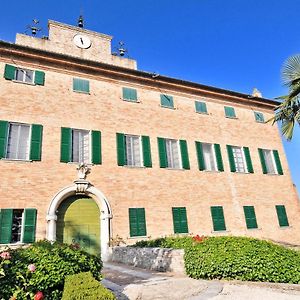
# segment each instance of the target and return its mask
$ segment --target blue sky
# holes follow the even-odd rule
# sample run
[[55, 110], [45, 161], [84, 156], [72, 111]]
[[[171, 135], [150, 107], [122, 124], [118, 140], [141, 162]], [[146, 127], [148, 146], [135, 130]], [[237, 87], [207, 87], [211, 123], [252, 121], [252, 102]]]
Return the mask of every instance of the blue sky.
[[[87, 29], [113, 35], [115, 46], [119, 40], [125, 41], [130, 57], [137, 59], [139, 70], [152, 71], [169, 76], [250, 94], [255, 86], [262, 92], [264, 97], [273, 98], [284, 94], [288, 91], [282, 86], [280, 72], [284, 60], [291, 55], [300, 53], [300, 40], [298, 36], [300, 29], [299, 15], [300, 7], [300, 0], [226, 0], [191, 0], [181, 1], [177, 0], [109, 1], [86, 0], [42, 1], [1, 1], [0, 39], [13, 42], [16, 32], [23, 32], [34, 17], [39, 19], [44, 30], [43, 34], [47, 35], [47, 19], [75, 25], [80, 12], [84, 14]], [[292, 142], [283, 141], [295, 184], [300, 188], [300, 170], [299, 166], [300, 130], [297, 128]]]

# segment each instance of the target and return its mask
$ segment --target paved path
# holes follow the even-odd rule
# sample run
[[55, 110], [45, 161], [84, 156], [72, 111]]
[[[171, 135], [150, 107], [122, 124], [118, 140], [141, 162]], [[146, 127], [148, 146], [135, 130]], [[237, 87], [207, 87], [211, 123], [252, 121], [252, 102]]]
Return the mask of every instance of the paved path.
[[231, 281], [219, 281], [197, 280], [171, 273], [163, 273], [145, 270], [120, 264], [106, 263], [103, 269], [104, 278], [102, 282], [106, 287], [113, 291], [119, 300], [213, 300], [300, 300], [300, 285], [277, 284], [263, 283], [258, 283]]

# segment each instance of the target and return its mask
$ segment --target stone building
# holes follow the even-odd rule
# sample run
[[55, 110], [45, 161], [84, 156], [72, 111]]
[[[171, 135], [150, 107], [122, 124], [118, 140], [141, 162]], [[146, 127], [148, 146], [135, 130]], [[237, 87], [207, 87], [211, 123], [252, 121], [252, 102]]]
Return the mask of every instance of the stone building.
[[40, 38], [17, 34], [15, 43], [0, 41], [0, 165], [2, 169], [0, 207], [0, 243], [4, 245], [28, 243], [44, 238], [70, 243], [79, 243], [81, 247], [93, 253], [100, 253], [106, 260], [111, 239], [120, 237], [128, 244], [145, 239], [175, 234], [224, 235], [244, 235], [284, 242], [298, 244], [300, 235], [299, 205], [277, 127], [263, 121], [272, 117], [276, 101], [137, 70], [136, 61], [111, 53], [111, 36], [49, 20], [49, 37]]

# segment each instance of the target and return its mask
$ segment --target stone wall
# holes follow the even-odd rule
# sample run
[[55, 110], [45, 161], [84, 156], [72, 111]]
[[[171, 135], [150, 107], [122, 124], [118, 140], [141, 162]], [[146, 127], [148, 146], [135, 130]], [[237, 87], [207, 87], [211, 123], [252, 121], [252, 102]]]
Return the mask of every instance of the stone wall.
[[172, 272], [180, 274], [185, 274], [184, 261], [184, 250], [176, 250], [169, 248], [147, 248], [125, 247], [114, 247], [112, 250], [112, 255], [111, 260], [114, 262], [123, 263], [127, 265], [132, 265], [136, 267], [163, 272]]

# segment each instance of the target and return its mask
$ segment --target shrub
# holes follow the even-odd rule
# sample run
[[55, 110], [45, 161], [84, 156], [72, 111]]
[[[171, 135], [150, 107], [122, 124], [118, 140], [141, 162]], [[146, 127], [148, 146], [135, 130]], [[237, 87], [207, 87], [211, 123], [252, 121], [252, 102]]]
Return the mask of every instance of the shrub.
[[185, 249], [185, 266], [187, 274], [191, 277], [197, 279], [201, 278], [208, 279], [233, 279], [253, 281], [260, 281], [290, 283], [300, 283], [300, 252], [277, 245], [267, 241], [244, 237], [214, 237], [200, 238], [185, 237], [183, 238], [165, 238], [152, 241], [143, 241], [136, 244], [151, 247], [155, 246], [166, 247], [181, 248]]
[[0, 294], [3, 299], [9, 299], [13, 294], [18, 295], [17, 299], [33, 299], [38, 291], [42, 292], [45, 298], [53, 300], [61, 299], [64, 284], [64, 280], [67, 275], [90, 271], [97, 280], [101, 278], [100, 272], [102, 267], [102, 263], [100, 259], [87, 253], [64, 244], [55, 243], [53, 244], [45, 241], [34, 243], [34, 244], [27, 248], [20, 248], [13, 250], [9, 250], [10, 256], [10, 263], [4, 266], [4, 270], [5, 276], [1, 278], [0, 289]]
[[90, 272], [85, 272], [77, 274], [74, 275], [70, 275], [66, 277], [62, 300], [96, 300], [94, 299], [101, 300], [112, 300], [116, 299], [114, 295], [99, 282], [95, 280]]

